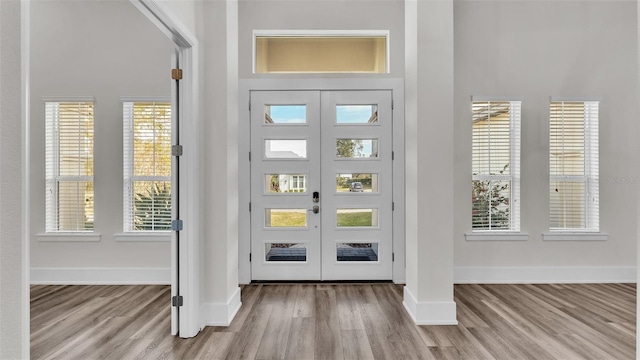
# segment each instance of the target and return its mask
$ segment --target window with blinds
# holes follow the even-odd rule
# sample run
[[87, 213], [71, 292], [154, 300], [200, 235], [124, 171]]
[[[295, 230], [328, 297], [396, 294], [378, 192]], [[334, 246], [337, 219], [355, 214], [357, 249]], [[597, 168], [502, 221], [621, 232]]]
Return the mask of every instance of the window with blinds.
[[472, 101], [472, 231], [520, 231], [520, 209], [519, 202], [520, 190], [520, 135], [521, 101], [477, 101]]
[[550, 230], [563, 231], [599, 231], [599, 214], [598, 113], [599, 102], [595, 101], [552, 101], [550, 106]]
[[123, 118], [124, 130], [123, 134], [124, 194], [124, 232], [134, 232], [167, 231], [171, 229], [171, 106], [169, 102], [152, 102], [123, 102]]
[[94, 143], [94, 110], [93, 101], [63, 102], [47, 102], [45, 104], [45, 118], [46, 206], [46, 232], [71, 232], [94, 231], [94, 183], [93, 179]]

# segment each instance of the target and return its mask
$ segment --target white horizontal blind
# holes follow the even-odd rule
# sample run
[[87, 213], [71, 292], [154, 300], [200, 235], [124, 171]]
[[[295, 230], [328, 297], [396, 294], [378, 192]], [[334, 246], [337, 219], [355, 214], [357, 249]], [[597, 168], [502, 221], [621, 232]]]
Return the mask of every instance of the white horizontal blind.
[[123, 133], [124, 195], [124, 231], [167, 231], [171, 229], [171, 106], [169, 102], [123, 102], [123, 117], [124, 129]]
[[472, 106], [473, 120], [472, 129], [472, 231], [520, 231], [519, 203], [520, 184], [520, 129], [521, 107], [520, 101], [473, 101]]
[[598, 124], [598, 111], [599, 103], [595, 101], [552, 101], [550, 105], [550, 229], [560, 231], [564, 230], [573, 231], [599, 231], [599, 187]]
[[94, 154], [93, 150], [94, 134], [94, 109], [93, 102], [45, 102], [46, 144], [45, 143], [46, 181], [46, 232], [89, 231], [94, 230], [94, 193], [93, 170]]

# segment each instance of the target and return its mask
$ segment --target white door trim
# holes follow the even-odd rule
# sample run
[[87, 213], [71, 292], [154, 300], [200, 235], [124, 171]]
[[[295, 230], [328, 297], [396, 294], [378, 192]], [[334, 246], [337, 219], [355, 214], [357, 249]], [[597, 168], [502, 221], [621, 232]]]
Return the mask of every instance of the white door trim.
[[[393, 196], [395, 208], [393, 215], [393, 246], [395, 257], [393, 265], [393, 283], [405, 283], [405, 184], [404, 113], [404, 80], [397, 78], [366, 78], [348, 79], [240, 79], [239, 84], [238, 139], [239, 161], [239, 189], [250, 189], [250, 167], [249, 154], [251, 146], [250, 141], [250, 113], [249, 108], [251, 91], [266, 90], [282, 91], [291, 90], [391, 90], [393, 98], [393, 147], [394, 154], [393, 169], [394, 177]], [[239, 242], [238, 246], [239, 258], [239, 283], [246, 284], [251, 282], [251, 265], [249, 259], [251, 251], [251, 238], [249, 209], [250, 191], [239, 191]]]
[[[179, 188], [180, 197], [178, 206], [180, 218], [186, 226], [180, 233], [180, 242], [176, 243], [176, 237], [172, 235], [172, 272], [176, 273], [179, 258], [179, 273], [180, 293], [185, 301], [180, 309], [179, 324], [172, 321], [172, 333], [184, 338], [193, 337], [200, 331], [201, 321], [199, 317], [200, 303], [200, 275], [199, 271], [200, 231], [200, 174], [199, 157], [202, 153], [200, 140], [199, 95], [199, 46], [195, 36], [170, 12], [166, 11], [160, 0], [129, 0], [132, 4], [173, 41], [177, 48], [178, 62], [183, 71], [183, 77], [180, 88], [180, 101], [179, 118], [181, 119], [179, 137], [179, 144], [189, 144], [190, 149], [180, 159]], [[177, 279], [172, 276], [172, 295], [175, 295], [174, 283]]]

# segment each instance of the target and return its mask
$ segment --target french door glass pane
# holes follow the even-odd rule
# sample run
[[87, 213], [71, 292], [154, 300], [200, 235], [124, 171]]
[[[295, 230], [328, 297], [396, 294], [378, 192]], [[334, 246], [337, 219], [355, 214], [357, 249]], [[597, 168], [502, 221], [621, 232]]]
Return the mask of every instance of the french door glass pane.
[[336, 218], [338, 227], [378, 227], [378, 209], [348, 209], [344, 208], [342, 209], [336, 209]]
[[265, 158], [270, 159], [303, 159], [307, 158], [307, 140], [277, 140], [269, 139], [265, 141]]
[[336, 139], [336, 158], [377, 158], [378, 156], [378, 139]]
[[336, 246], [337, 261], [348, 261], [367, 262], [371, 262], [378, 261], [378, 243], [338, 243]]
[[341, 174], [336, 174], [336, 192], [353, 192], [358, 193], [362, 192], [367, 193], [378, 193], [378, 174], [366, 173], [343, 173]]
[[264, 120], [265, 124], [302, 124], [306, 123], [306, 105], [265, 105], [265, 118]]
[[336, 105], [336, 122], [339, 124], [378, 124], [378, 118], [377, 105]]
[[267, 174], [265, 177], [265, 193], [272, 193], [293, 194], [296, 193], [306, 193], [306, 174]]
[[307, 227], [307, 209], [271, 209], [267, 208], [265, 211], [265, 227]]
[[280, 261], [295, 262], [302, 262], [306, 261], [307, 257], [307, 251], [306, 244], [300, 243], [266, 243], [265, 246], [265, 261], [270, 262]]

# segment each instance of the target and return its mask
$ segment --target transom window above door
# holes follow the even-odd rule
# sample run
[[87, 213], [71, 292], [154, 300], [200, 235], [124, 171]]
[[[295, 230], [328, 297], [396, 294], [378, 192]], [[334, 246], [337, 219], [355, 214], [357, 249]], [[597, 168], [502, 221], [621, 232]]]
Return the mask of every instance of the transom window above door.
[[254, 30], [253, 41], [254, 64], [253, 69], [254, 73], [389, 73], [389, 31], [384, 30], [352, 31], [328, 31]]

